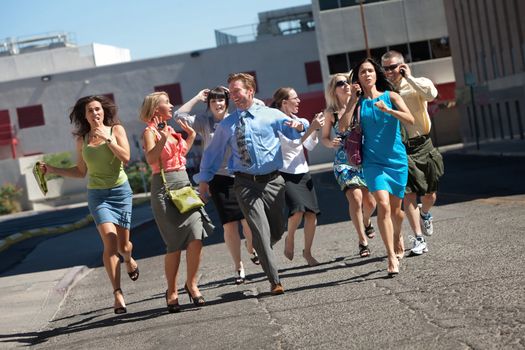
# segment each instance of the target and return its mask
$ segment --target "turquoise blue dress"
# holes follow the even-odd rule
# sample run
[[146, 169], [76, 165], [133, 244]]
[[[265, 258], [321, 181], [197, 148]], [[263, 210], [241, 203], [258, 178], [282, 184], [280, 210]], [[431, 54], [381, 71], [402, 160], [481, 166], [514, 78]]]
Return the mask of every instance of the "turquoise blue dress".
[[[343, 191], [347, 188], [367, 187], [367, 185], [363, 175], [362, 167], [360, 166], [355, 167], [349, 164], [343, 145], [341, 145], [336, 151], [334, 161], [334, 174], [335, 178], [339, 185], [341, 190]], [[333, 113], [335, 121], [333, 128], [336, 133], [338, 133], [338, 129], [339, 119], [337, 113]], [[341, 136], [345, 137], [348, 132], [346, 130]]]
[[380, 96], [374, 99], [367, 99], [361, 98], [361, 124], [364, 136], [363, 153], [363, 173], [370, 192], [374, 192], [380, 190], [385, 190], [399, 198], [403, 198], [408, 177], [408, 161], [405, 147], [402, 141], [400, 121], [394, 117], [378, 109], [373, 105], [381, 99], [390, 109], [394, 108], [390, 98], [390, 92], [386, 91]]

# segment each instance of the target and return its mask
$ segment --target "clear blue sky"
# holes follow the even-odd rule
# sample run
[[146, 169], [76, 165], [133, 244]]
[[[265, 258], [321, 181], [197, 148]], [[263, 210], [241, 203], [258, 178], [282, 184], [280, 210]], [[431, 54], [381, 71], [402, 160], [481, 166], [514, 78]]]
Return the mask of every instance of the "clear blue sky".
[[311, 0], [134, 0], [93, 0], [89, 1], [67, 0], [0, 0], [0, 42], [10, 37], [17, 38], [58, 31], [72, 33], [74, 39], [79, 46], [95, 42], [130, 49], [132, 59], [141, 59], [192, 51], [198, 49], [215, 47], [215, 39], [214, 30], [256, 23], [258, 22], [258, 12], [294, 6], [311, 4]]

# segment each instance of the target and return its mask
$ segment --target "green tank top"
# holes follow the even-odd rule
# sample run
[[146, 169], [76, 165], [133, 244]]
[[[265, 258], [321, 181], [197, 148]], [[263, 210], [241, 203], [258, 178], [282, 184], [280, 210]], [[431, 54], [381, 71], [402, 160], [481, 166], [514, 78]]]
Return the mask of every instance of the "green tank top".
[[96, 146], [88, 146], [86, 138], [85, 136], [82, 151], [83, 158], [87, 166], [88, 182], [87, 189], [107, 189], [116, 187], [126, 182], [127, 176], [123, 168], [123, 163], [115, 156], [106, 143]]

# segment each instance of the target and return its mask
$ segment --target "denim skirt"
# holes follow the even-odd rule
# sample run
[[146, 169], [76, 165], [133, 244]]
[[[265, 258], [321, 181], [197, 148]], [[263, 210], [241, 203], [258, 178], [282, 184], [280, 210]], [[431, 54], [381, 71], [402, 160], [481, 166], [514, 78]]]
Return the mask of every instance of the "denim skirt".
[[126, 229], [130, 229], [132, 206], [132, 191], [128, 181], [119, 186], [107, 189], [88, 189], [88, 206], [91, 214], [97, 226], [103, 223], [112, 223]]

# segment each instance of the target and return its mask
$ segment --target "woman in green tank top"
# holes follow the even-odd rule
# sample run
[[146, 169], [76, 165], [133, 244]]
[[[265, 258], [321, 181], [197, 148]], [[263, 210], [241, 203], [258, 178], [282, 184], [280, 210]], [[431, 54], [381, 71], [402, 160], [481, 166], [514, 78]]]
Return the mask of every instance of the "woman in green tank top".
[[127, 312], [123, 295], [120, 285], [120, 261], [119, 254], [123, 257], [129, 277], [134, 281], [139, 277], [139, 271], [137, 263], [132, 257], [132, 251], [133, 245], [129, 239], [130, 233], [132, 192], [122, 165], [130, 160], [130, 149], [125, 130], [120, 123], [117, 116], [117, 108], [111, 100], [104, 96], [88, 96], [78, 100], [69, 116], [71, 122], [76, 128], [73, 133], [76, 137], [77, 164], [69, 168], [59, 168], [41, 163], [41, 169], [43, 173], [53, 173], [63, 176], [83, 178], [88, 174], [88, 206], [104, 245], [103, 260], [105, 268], [113, 288], [114, 300], [114, 312], [118, 314]]

